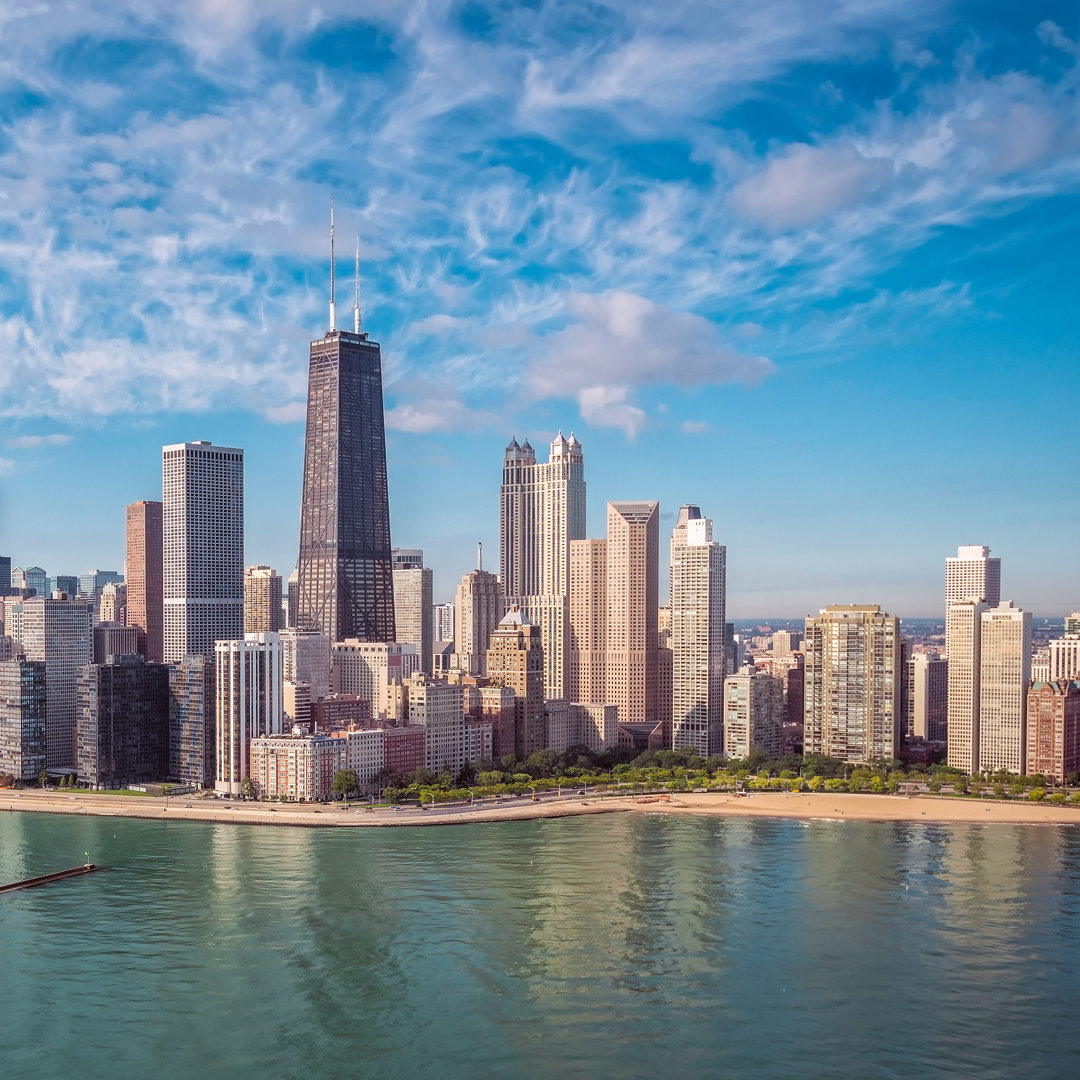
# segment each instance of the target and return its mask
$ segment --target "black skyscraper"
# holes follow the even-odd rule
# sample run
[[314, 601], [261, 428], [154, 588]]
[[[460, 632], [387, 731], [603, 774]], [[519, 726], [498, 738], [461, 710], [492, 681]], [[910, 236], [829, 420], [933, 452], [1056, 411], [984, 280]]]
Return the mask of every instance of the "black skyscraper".
[[354, 638], [369, 641], [395, 641], [390, 529], [380, 347], [365, 334], [331, 330], [323, 339], [311, 343], [298, 576], [298, 626], [326, 632], [332, 641]]

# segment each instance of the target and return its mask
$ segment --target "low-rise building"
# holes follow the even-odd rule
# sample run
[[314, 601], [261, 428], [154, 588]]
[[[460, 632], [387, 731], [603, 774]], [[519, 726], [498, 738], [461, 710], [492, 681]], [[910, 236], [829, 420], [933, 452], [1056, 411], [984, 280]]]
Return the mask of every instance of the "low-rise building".
[[342, 768], [354, 771], [365, 794], [371, 791], [374, 778], [383, 770], [385, 762], [385, 730], [378, 728], [363, 728], [354, 730], [334, 732], [329, 736], [343, 744], [344, 752]]
[[1027, 694], [1027, 740], [1026, 775], [1046, 775], [1062, 785], [1070, 775], [1080, 774], [1080, 681], [1070, 680], [1034, 682]]

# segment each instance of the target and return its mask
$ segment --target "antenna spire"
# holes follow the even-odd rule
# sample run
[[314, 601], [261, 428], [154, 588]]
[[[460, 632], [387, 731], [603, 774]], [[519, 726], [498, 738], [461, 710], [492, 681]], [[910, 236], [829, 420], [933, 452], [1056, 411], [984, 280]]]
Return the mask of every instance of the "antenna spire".
[[356, 240], [355, 271], [354, 326], [354, 331], [358, 336], [361, 332], [360, 286], [360, 259], [359, 238], [357, 234]]
[[482, 542], [478, 540], [477, 549], [477, 569], [482, 571]]
[[330, 283], [329, 306], [329, 328], [331, 332], [336, 331], [335, 274], [334, 237], [334, 199], [332, 195], [330, 213]]

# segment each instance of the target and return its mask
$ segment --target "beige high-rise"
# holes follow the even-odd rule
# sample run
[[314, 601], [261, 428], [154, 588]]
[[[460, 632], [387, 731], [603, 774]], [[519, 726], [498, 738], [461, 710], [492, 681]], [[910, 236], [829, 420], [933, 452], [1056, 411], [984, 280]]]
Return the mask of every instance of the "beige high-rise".
[[822, 754], [855, 763], [894, 758], [899, 750], [901, 654], [899, 620], [886, 614], [876, 605], [836, 605], [823, 608], [817, 616], [807, 617], [805, 627], [804, 749], [807, 754]]
[[1026, 768], [1027, 698], [1030, 676], [1031, 634], [1031, 614], [1015, 607], [1007, 601], [981, 612], [978, 753], [977, 770], [985, 772], [1004, 770], [1019, 776]]
[[471, 674], [486, 675], [486, 656], [490, 638], [506, 611], [506, 598], [497, 576], [479, 568], [464, 575], [458, 587], [455, 599], [455, 654], [457, 666]]
[[282, 603], [283, 585], [281, 576], [265, 564], [245, 567], [244, 584], [244, 634], [275, 632], [284, 628], [284, 611]]
[[570, 583], [570, 681], [568, 696], [572, 702], [605, 703], [606, 686], [605, 682], [607, 635], [607, 541], [601, 538], [571, 541]]
[[968, 773], [979, 771], [979, 726], [981, 619], [988, 606], [981, 598], [950, 602], [947, 609], [947, 630], [950, 643], [948, 658], [947, 711], [947, 760], [949, 765]]
[[520, 447], [514, 438], [504, 453], [500, 524], [500, 574], [509, 604], [517, 604], [529, 620], [540, 626], [545, 658], [545, 695], [550, 699], [566, 697], [569, 689], [570, 644], [569, 639], [569, 608], [571, 544], [585, 537], [586, 494], [582, 446], [572, 433], [568, 441], [560, 431], [550, 445], [549, 462], [539, 464], [528, 440]]
[[723, 710], [726, 634], [725, 579], [726, 549], [713, 539], [713, 521], [702, 516], [698, 506], [681, 506], [671, 541], [670, 588], [671, 649], [672, 657], [671, 704], [672, 747], [692, 749], [705, 757], [723, 752]]
[[431, 675], [433, 668], [434, 627], [433, 622], [433, 573], [431, 568], [423, 566], [423, 551], [419, 549], [396, 549], [392, 550], [392, 564], [395, 619], [398, 642], [415, 644], [422, 672]]
[[492, 634], [486, 660], [487, 676], [513, 690], [515, 695], [514, 711], [515, 719], [515, 752], [522, 757], [543, 749], [546, 733], [543, 684], [544, 662], [540, 628], [530, 623], [516, 605], [506, 614]]
[[604, 702], [618, 706], [620, 723], [656, 724], [661, 720], [657, 704], [657, 649], [659, 534], [659, 502], [608, 502], [606, 601], [606, 670]]
[[137, 627], [140, 633], [139, 648], [149, 662], [162, 662], [164, 658], [163, 573], [163, 507], [160, 501], [140, 501], [126, 507], [126, 561], [125, 565], [126, 603], [126, 625]]

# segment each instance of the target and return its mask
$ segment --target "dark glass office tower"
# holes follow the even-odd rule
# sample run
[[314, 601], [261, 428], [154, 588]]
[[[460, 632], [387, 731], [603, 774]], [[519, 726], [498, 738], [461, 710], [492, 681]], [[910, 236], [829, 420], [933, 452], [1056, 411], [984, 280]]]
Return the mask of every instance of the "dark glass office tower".
[[332, 642], [354, 637], [364, 641], [395, 641], [391, 547], [380, 347], [365, 334], [332, 330], [322, 339], [311, 343], [298, 574], [298, 626], [327, 633]]

